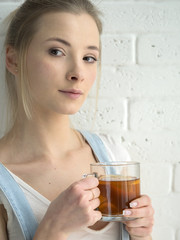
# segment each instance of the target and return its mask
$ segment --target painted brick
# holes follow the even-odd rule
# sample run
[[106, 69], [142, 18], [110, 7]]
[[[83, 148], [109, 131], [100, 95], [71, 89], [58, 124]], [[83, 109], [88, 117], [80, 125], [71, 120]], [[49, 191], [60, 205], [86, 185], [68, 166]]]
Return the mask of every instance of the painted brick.
[[0, 73], [1, 75], [4, 71], [5, 63], [6, 62], [2, 60], [4, 59], [5, 61], [5, 51], [3, 46], [4, 44], [4, 37], [0, 36], [0, 57], [1, 61], [0, 68]]
[[1, 3], [0, 1], [0, 22], [2, 22], [8, 14], [19, 6], [22, 2], [23, 1], [13, 1], [15, 2], [11, 1], [4, 1]]
[[178, 33], [172, 34], [174, 33], [168, 34], [150, 34], [144, 35], [140, 37], [139, 38], [137, 52], [138, 50], [138, 58], [137, 62], [140, 64], [147, 65], [155, 65], [159, 64], [161, 65], [168, 64], [170, 65], [175, 64], [179, 64], [180, 60], [180, 30]]
[[180, 107], [179, 103], [180, 99], [179, 97], [175, 98], [171, 97], [171, 98], [166, 97], [162, 98], [158, 98], [141, 99], [134, 101], [131, 102], [130, 107], [130, 129], [133, 130], [149, 131], [168, 130], [166, 131], [173, 130], [180, 130]]
[[[157, 2], [161, 3], [163, 2], [164, 3], [165, 2], [170, 3], [175, 2], [176, 3], [180, 0], [133, 0], [131, 1], [139, 2], [143, 2], [143, 3], [147, 2], [150, 3], [148, 2], [155, 3], [159, 3]], [[108, 0], [106, 1], [110, 1], [112, 0]], [[116, 0], [118, 1], [120, 0]]]
[[179, 16], [180, 8], [180, 1], [169, 1], [165, 2], [163, 1], [153, 2], [149, 1], [143, 2], [144, 1], [136, 2], [125, 2], [114, 1], [112, 5], [112, 1], [107, 2], [101, 1], [98, 5], [102, 10], [104, 14], [104, 20], [105, 32], [124, 32], [122, 33], [133, 32], [141, 33], [144, 32], [162, 32], [166, 31], [169, 32], [178, 31], [180, 24], [180, 14]]
[[[135, 65], [137, 66], [102, 66], [102, 74], [101, 78], [99, 96], [102, 97], [109, 97], [111, 91], [113, 92], [113, 96], [122, 97], [130, 97], [128, 98], [137, 97], [155, 97], [170, 96], [174, 97], [175, 96], [179, 96], [180, 86], [180, 80], [179, 82], [180, 74], [180, 70], [178, 66], [167, 66], [166, 68], [162, 67], [158, 67], [151, 69], [153, 68], [149, 66], [145, 66], [147, 67]], [[96, 92], [96, 88], [94, 88], [92, 96], [95, 96]]]
[[14, 3], [22, 3], [24, 1], [22, 0], [0, 0], [0, 3], [5, 3], [9, 2]]
[[126, 118], [124, 117], [125, 107], [126, 107], [125, 103], [123, 99], [119, 100], [113, 99], [99, 99], [98, 102], [97, 114], [95, 115], [96, 104], [96, 100], [94, 99], [89, 99], [84, 105], [80, 111], [80, 112], [75, 115], [72, 119], [76, 126], [79, 128], [90, 130], [102, 132], [115, 131], [122, 131], [122, 130], [126, 125]]
[[142, 193], [151, 196], [155, 195], [162, 196], [168, 195], [171, 191], [172, 181], [172, 168], [171, 164], [167, 164], [159, 162], [157, 163], [152, 164], [150, 163], [142, 163], [141, 166], [141, 185]]
[[178, 239], [179, 238], [175, 239], [175, 231], [173, 228], [173, 227], [162, 226], [158, 226], [158, 228], [156, 228], [153, 232], [152, 236], [153, 240], [180, 240]]
[[[153, 206], [155, 206], [155, 218], [156, 224], [159, 223], [161, 227], [162, 226], [172, 227], [175, 231], [178, 229], [179, 229], [179, 223], [180, 209], [179, 205], [180, 199], [180, 194], [172, 193], [169, 194], [169, 195], [162, 197], [157, 196], [153, 196]], [[161, 183], [164, 184], [164, 182]], [[159, 239], [161, 239], [160, 237]]]
[[102, 65], [106, 64], [108, 65], [115, 64], [122, 65], [133, 64], [135, 60], [135, 52], [134, 50], [135, 40], [134, 36], [126, 35], [128, 36], [118, 35], [106, 35], [102, 36]]
[[179, 163], [175, 165], [174, 178], [174, 191], [179, 192], [180, 194], [180, 160]]
[[177, 232], [176, 236], [176, 240], [179, 240], [180, 238], [180, 228]]
[[121, 134], [123, 138], [124, 144], [128, 150], [134, 161], [139, 161], [143, 163], [152, 163], [154, 164], [158, 162], [173, 164], [175, 164], [179, 161], [180, 163], [180, 137], [176, 132], [162, 131], [156, 131], [158, 132], [151, 131], [147, 132], [139, 130], [140, 131], [128, 132], [117, 132], [117, 134]]

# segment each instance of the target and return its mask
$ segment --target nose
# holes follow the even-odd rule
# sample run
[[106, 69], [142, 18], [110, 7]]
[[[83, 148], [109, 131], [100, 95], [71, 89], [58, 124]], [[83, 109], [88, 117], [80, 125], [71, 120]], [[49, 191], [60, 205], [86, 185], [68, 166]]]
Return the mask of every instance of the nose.
[[70, 69], [67, 73], [66, 76], [67, 80], [74, 81], [82, 81], [84, 80], [84, 76], [83, 71], [81, 66], [76, 64], [73, 64], [73, 67], [72, 65]]

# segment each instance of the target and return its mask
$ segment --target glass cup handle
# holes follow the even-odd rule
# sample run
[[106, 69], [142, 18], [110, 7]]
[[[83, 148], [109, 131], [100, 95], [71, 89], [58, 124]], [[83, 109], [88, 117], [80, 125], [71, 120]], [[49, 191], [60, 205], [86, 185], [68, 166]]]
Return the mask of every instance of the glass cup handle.
[[83, 173], [82, 178], [93, 177], [97, 177], [97, 173], [91, 173], [89, 174], [84, 174]]

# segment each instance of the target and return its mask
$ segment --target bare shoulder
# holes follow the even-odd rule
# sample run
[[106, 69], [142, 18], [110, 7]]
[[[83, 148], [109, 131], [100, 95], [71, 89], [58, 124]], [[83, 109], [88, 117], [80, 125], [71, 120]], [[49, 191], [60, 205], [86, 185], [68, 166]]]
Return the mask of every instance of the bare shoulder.
[[0, 206], [0, 239], [8, 240], [7, 235], [7, 213], [3, 205], [1, 203]]

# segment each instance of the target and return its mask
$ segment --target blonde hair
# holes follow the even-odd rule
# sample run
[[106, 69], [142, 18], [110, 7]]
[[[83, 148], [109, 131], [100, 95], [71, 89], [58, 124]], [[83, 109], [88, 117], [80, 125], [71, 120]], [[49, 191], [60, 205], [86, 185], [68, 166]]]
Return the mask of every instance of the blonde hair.
[[[12, 74], [6, 69], [6, 82], [9, 95], [12, 122], [11, 125], [13, 125], [17, 118], [19, 101], [21, 101], [26, 115], [29, 120], [32, 116], [32, 108], [31, 104], [32, 102], [29, 83], [27, 78], [26, 63], [26, 57], [28, 48], [33, 37], [38, 30], [37, 22], [42, 15], [46, 13], [53, 12], [67, 12], [75, 14], [87, 13], [93, 18], [96, 23], [100, 36], [102, 32], [102, 24], [100, 18], [100, 11], [88, 0], [26, 0], [21, 6], [9, 15], [10, 21], [5, 41], [5, 47], [10, 45], [17, 51], [18, 55], [18, 71], [19, 73], [18, 88], [14, 79], [14, 75]], [[20, 99], [17, 97], [20, 96]]]

